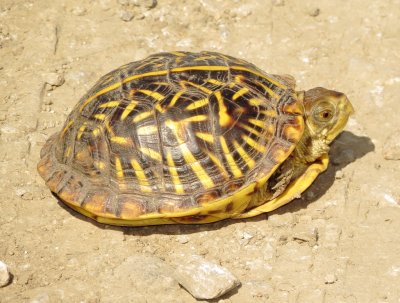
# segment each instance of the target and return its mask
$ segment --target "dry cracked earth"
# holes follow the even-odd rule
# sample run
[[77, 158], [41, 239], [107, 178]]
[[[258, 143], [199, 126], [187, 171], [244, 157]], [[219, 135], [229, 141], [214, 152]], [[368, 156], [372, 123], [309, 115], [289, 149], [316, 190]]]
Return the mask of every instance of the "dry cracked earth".
[[[96, 0], [56, 0], [0, 0], [0, 259], [8, 267], [0, 266], [1, 302], [196, 302], [195, 298], [175, 279], [174, 268], [192, 266], [193, 257], [220, 266], [231, 273], [241, 284], [210, 302], [367, 303], [400, 303], [400, 297], [400, 102], [400, 0], [303, 1], [289, 0], [244, 1], [202, 0], [196, 1]], [[332, 146], [330, 153], [332, 160], [329, 168], [302, 197], [270, 214], [243, 221], [226, 221], [200, 226], [165, 226], [134, 228], [120, 228], [96, 224], [63, 207], [49, 191], [35, 170], [40, 150], [49, 135], [59, 130], [73, 106], [101, 75], [126, 63], [143, 58], [152, 53], [169, 50], [218, 51], [248, 60], [269, 73], [294, 75], [299, 89], [323, 86], [345, 92], [356, 109], [345, 130]], [[209, 288], [220, 286], [211, 275], [206, 282]], [[189, 287], [195, 287], [204, 282], [194, 280]]]

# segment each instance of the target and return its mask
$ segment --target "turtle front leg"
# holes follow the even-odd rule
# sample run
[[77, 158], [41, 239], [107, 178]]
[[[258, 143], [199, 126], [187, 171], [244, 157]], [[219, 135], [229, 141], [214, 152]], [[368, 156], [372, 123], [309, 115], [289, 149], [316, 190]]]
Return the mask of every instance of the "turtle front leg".
[[240, 219], [252, 217], [256, 216], [260, 214], [272, 211], [288, 203], [294, 199], [299, 198], [302, 193], [311, 185], [318, 175], [327, 169], [329, 163], [329, 159], [328, 154], [325, 153], [318, 159], [308, 167], [304, 173], [290, 183], [281, 195], [269, 201], [267, 201], [263, 204], [257, 207], [251, 209], [241, 214], [231, 217], [234, 219]]

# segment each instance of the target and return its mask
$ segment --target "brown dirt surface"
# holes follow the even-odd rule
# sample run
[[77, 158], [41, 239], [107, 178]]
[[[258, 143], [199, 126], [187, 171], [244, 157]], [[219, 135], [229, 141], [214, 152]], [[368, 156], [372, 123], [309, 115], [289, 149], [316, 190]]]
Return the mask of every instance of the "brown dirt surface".
[[[0, 302], [197, 302], [168, 275], [168, 268], [185, 261], [185, 255], [196, 254], [227, 269], [240, 280], [241, 286], [212, 302], [313, 302], [336, 303], [400, 302], [400, 161], [384, 159], [388, 152], [398, 156], [398, 143], [400, 103], [400, 0], [383, 1], [363, 0], [341, 1], [252, 0], [246, 1], [202, 0], [198, 1], [172, 0], [147, 1], [143, 0], [59, 0], [1, 0], [0, 9], [0, 260], [6, 263], [12, 275], [12, 283], [0, 289]], [[59, 130], [70, 110], [100, 76], [126, 63], [143, 58], [152, 53], [169, 50], [218, 51], [248, 60], [269, 73], [294, 75], [299, 90], [321, 86], [347, 93], [356, 110], [343, 134], [335, 141], [330, 152], [332, 160], [329, 168], [302, 197], [270, 214], [243, 221], [228, 220], [203, 226], [165, 226], [134, 228], [119, 228], [95, 224], [60, 205], [36, 172], [40, 149], [51, 134]]]

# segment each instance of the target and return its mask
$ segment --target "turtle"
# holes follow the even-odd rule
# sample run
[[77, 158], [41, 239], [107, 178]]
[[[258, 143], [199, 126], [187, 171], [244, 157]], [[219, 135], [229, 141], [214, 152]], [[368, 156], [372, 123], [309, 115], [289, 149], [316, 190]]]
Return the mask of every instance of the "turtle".
[[319, 87], [304, 91], [295, 91], [295, 80], [292, 76], [268, 74], [247, 61], [216, 52], [199, 52], [174, 51], [153, 54], [144, 59], [126, 64], [103, 76], [82, 98], [72, 110], [61, 130], [48, 138], [41, 151], [38, 171], [53, 194], [72, 209], [101, 223], [123, 226], [138, 226], [168, 224], [196, 224], [209, 223], [229, 218], [236, 219], [247, 218], [272, 211], [299, 197], [327, 167], [329, 162], [328, 152], [330, 143], [341, 133], [354, 109], [346, 95], [340, 92]]

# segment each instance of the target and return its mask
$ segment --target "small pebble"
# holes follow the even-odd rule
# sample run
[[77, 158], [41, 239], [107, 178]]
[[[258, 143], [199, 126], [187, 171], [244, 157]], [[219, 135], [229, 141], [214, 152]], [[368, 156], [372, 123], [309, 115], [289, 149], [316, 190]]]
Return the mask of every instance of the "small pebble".
[[389, 160], [400, 160], [400, 131], [397, 131], [389, 136], [386, 140], [383, 146], [383, 155], [384, 159]]
[[314, 9], [310, 9], [308, 12], [308, 15], [312, 17], [317, 17], [320, 13], [320, 9], [318, 8], [312, 8]]
[[325, 284], [332, 284], [336, 282], [337, 280], [337, 276], [334, 274], [327, 274], [325, 277]]
[[7, 265], [4, 262], [0, 261], [0, 287], [3, 287], [8, 285], [10, 281], [10, 273], [9, 273]]
[[54, 86], [60, 86], [64, 83], [64, 79], [63, 75], [58, 73], [52, 72], [53, 73], [48, 73], [44, 75], [44, 79], [47, 84]]
[[176, 238], [177, 241], [181, 244], [185, 244], [189, 242], [189, 237], [185, 235], [178, 235]]
[[225, 268], [206, 260], [203, 257], [196, 255], [186, 256], [181, 263], [178, 264], [175, 273], [175, 278], [191, 295], [197, 299], [215, 299], [223, 295], [229, 291], [239, 286], [240, 284], [239, 280]]
[[125, 10], [120, 12], [120, 19], [126, 22], [127, 22], [131, 21], [134, 17], [134, 15], [132, 12], [128, 11], [125, 11]]

